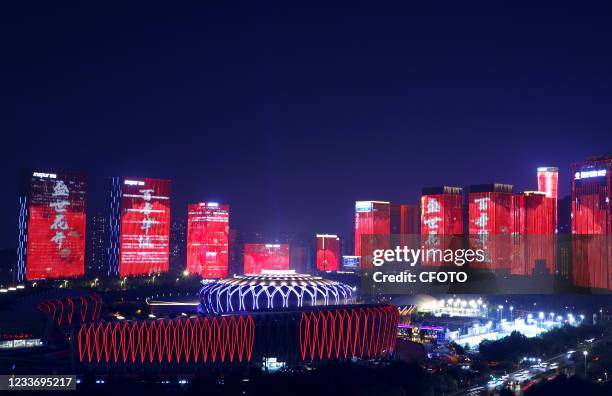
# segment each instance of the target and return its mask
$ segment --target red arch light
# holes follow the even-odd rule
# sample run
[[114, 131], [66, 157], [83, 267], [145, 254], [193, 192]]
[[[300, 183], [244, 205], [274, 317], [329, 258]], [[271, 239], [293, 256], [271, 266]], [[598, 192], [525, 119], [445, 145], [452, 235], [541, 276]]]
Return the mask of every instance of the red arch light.
[[235, 362], [251, 361], [255, 329], [253, 317], [249, 316], [214, 317], [214, 318], [201, 317], [170, 320], [144, 321], [105, 323], [93, 323], [82, 325], [77, 334], [79, 361], [93, 363], [97, 362], [148, 363], [177, 362]]
[[342, 308], [319, 311], [303, 312], [300, 319], [299, 332], [300, 358], [304, 360], [317, 360], [358, 357], [363, 358], [383, 356], [392, 352], [395, 347], [396, 332], [399, 316], [397, 308], [390, 305], [378, 307], [364, 307]]

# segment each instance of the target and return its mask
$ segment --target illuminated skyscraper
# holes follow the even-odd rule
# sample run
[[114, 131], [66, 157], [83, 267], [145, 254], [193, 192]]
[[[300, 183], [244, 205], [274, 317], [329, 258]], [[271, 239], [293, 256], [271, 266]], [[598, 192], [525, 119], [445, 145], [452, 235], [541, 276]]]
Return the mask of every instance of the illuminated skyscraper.
[[558, 213], [558, 167], [539, 167], [537, 169], [538, 191], [545, 193], [546, 197], [553, 200], [553, 218], [554, 224], [553, 224], [555, 231], [557, 231]]
[[97, 214], [95, 215], [89, 215], [87, 219], [87, 229], [86, 267], [85, 271], [88, 276], [101, 276], [106, 275], [108, 260], [108, 244], [109, 218], [107, 215]]
[[290, 258], [289, 245], [287, 244], [258, 244], [248, 243], [244, 245], [244, 274], [260, 274], [264, 270], [288, 270]]
[[240, 243], [240, 235], [237, 229], [233, 228], [230, 228], [228, 236], [228, 249], [229, 271], [230, 275], [233, 274], [237, 274], [242, 272], [242, 265]]
[[211, 202], [188, 205], [187, 265], [187, 271], [201, 276], [205, 278], [222, 278], [228, 276], [229, 260], [229, 205]]
[[572, 164], [571, 168], [572, 182], [572, 232], [574, 236], [573, 253], [573, 283], [579, 286], [606, 289], [612, 289], [612, 259], [611, 255], [612, 215], [610, 202], [612, 198], [612, 157], [595, 158], [586, 162]]
[[438, 187], [424, 188], [421, 199], [421, 235], [456, 235], [463, 234], [462, 199], [462, 189], [458, 187]]
[[515, 241], [515, 253], [511, 262], [511, 273], [519, 275], [526, 275], [534, 272], [536, 262], [544, 262], [548, 273], [551, 274], [555, 273], [555, 250], [554, 246], [555, 222], [555, 200], [546, 196], [544, 192], [526, 191], [514, 196], [514, 232], [518, 237]]
[[[443, 187], [433, 187], [423, 188], [422, 192], [420, 213], [421, 219], [420, 229], [422, 238], [422, 245], [428, 249], [439, 249], [454, 248], [455, 235], [463, 235], [463, 224], [462, 189], [458, 187], [441, 186]], [[428, 261], [423, 263], [424, 266], [438, 266], [443, 264], [439, 262], [432, 262]]]
[[340, 241], [338, 235], [322, 234], [316, 234], [317, 244], [317, 251], [316, 260], [317, 270], [322, 271], [339, 271], [341, 257], [340, 254]]
[[170, 180], [146, 178], [125, 177], [116, 177], [112, 179], [111, 202], [109, 264], [109, 275], [118, 276], [146, 275], [169, 271], [170, 213]]
[[32, 172], [27, 175], [25, 190], [20, 198], [19, 233], [19, 245], [17, 251], [17, 281], [40, 279], [67, 278], [80, 276], [84, 274], [86, 219], [86, 203], [87, 179], [85, 175], [80, 173], [70, 173]]
[[169, 258], [169, 271], [178, 273], [182, 272], [186, 269], [187, 253], [186, 255], [187, 247], [187, 229], [188, 227], [186, 218], [173, 218], [170, 224], [170, 235]]
[[[394, 240], [393, 243], [399, 243], [401, 246], [416, 245], [421, 242], [416, 241], [420, 238], [414, 236], [420, 235], [420, 224], [421, 220], [420, 213], [420, 209], [419, 205], [401, 204], [391, 204], [390, 208], [391, 212], [391, 234], [398, 240]], [[396, 238], [399, 234], [399, 239]]]
[[[512, 185], [495, 183], [493, 184], [471, 185], [468, 196], [468, 230], [474, 248], [484, 249], [487, 259], [483, 263], [475, 262], [471, 264], [475, 268], [510, 269], [511, 263], [510, 237], [514, 232], [514, 198], [512, 192]], [[504, 235], [509, 237], [499, 237]]]
[[388, 249], [390, 242], [391, 218], [390, 203], [382, 201], [356, 201], [355, 206], [355, 230], [354, 234], [355, 242], [355, 255], [361, 257], [360, 264], [362, 269], [367, 269], [372, 268], [372, 252], [376, 249]]

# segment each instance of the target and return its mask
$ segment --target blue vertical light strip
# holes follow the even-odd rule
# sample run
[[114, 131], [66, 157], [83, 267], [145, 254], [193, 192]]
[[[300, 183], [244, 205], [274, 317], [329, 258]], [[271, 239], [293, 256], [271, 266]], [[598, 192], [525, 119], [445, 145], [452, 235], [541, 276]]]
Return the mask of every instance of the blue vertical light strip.
[[23, 282], [25, 278], [25, 271], [27, 248], [27, 216], [28, 214], [27, 199], [26, 195], [19, 197], [19, 212], [18, 223], [19, 231], [18, 238], [17, 257], [16, 280], [18, 282]]
[[110, 238], [108, 252], [109, 263], [108, 270], [108, 277], [114, 277], [118, 276], [119, 272], [120, 237], [120, 212], [121, 190], [121, 181], [119, 177], [113, 177], [111, 181], [110, 211], [109, 228], [109, 234]]

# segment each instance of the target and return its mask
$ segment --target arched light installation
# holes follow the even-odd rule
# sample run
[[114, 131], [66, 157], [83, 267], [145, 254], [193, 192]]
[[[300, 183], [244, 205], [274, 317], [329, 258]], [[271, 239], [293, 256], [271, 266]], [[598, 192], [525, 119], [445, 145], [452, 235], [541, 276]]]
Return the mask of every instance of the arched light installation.
[[353, 302], [353, 289], [348, 285], [335, 281], [324, 279], [320, 277], [290, 272], [276, 272], [249, 276], [239, 276], [206, 283], [200, 291], [200, 310], [205, 313], [221, 313], [243, 311], [251, 311], [293, 308], [307, 306], [317, 306], [340, 305], [348, 304]]

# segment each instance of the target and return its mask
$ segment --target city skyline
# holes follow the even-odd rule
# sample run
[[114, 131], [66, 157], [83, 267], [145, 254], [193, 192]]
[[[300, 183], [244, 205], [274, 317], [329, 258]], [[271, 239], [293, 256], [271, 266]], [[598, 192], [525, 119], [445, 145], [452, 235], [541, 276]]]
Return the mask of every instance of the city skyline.
[[[108, 246], [108, 268], [104, 275], [121, 277], [168, 272], [173, 261], [187, 248], [186, 263], [178, 264], [188, 273], [194, 273], [207, 278], [225, 277], [229, 272], [229, 256], [233, 246], [229, 244], [229, 205], [216, 202], [189, 204], [188, 233], [178, 238], [170, 217], [172, 180], [132, 177], [116, 177], [112, 179], [107, 237], [108, 244], [98, 240], [105, 230], [94, 225], [100, 218], [94, 215], [85, 226], [88, 176], [82, 173], [58, 173], [34, 171], [29, 176], [21, 198], [19, 240], [16, 279], [58, 278], [64, 276], [81, 276], [99, 265], [99, 259], [84, 264], [85, 258], [104, 257], [104, 251], [92, 252], [90, 248]], [[547, 273], [567, 276], [566, 265], [556, 262], [552, 238], [547, 242], [540, 237], [547, 235], [553, 237], [557, 228], [557, 167], [539, 167], [535, 175], [539, 191], [513, 192], [512, 184], [472, 184], [464, 191], [459, 187], [429, 187], [422, 190], [421, 205], [401, 205], [384, 201], [355, 201], [354, 234], [355, 251], [342, 251], [364, 258], [362, 269], [371, 267], [370, 250], [378, 247], [386, 249], [391, 234], [402, 234], [399, 239], [409, 244], [410, 234], [420, 234], [427, 239], [421, 243], [430, 248], [445, 246], [458, 235], [477, 236], [476, 246], [486, 247], [489, 236], [514, 236], [522, 253], [492, 242], [490, 254], [482, 268], [510, 270], [512, 274], [525, 275], [542, 271], [545, 264]], [[572, 164], [573, 184], [572, 217], [562, 217], [562, 224], [572, 222], [572, 234], [595, 235], [610, 232], [609, 213], [609, 199], [612, 156]], [[300, 259], [285, 245], [264, 236], [257, 245], [248, 236], [244, 240], [244, 273], [257, 273], [262, 269], [290, 269], [303, 269], [314, 264], [304, 262], [306, 251], [299, 252]], [[577, 255], [575, 276], [588, 286], [593, 280], [584, 280], [585, 273], [592, 278], [597, 271], [607, 274], [605, 258], [597, 264], [605, 268], [593, 269]], [[593, 241], [583, 246], [579, 244], [573, 247], [593, 253], [602, 247]], [[333, 260], [341, 254], [340, 238], [330, 234], [337, 243], [329, 259]], [[317, 244], [317, 269], [320, 269], [319, 253], [325, 254], [325, 244]], [[97, 229], [99, 234], [86, 236], [86, 229]], [[535, 237], [528, 245], [522, 245], [529, 236]], [[272, 247], [282, 247], [285, 252], [274, 252]], [[339, 262], [329, 263], [337, 272]], [[383, 237], [377, 242], [367, 236], [374, 234], [373, 238]], [[434, 261], [427, 264], [437, 266], [443, 262]], [[420, 213], [420, 227], [416, 224]]]
[[514, 184], [517, 190], [534, 189], [532, 170], [540, 166], [560, 167], [559, 197], [569, 195], [569, 164], [605, 152], [610, 143], [608, 99], [612, 81], [604, 76], [611, 54], [603, 50], [612, 36], [606, 17], [611, 10], [585, 7], [579, 17], [560, 8], [524, 8], [490, 4], [474, 11], [452, 4], [443, 16], [434, 5], [404, 5], [399, 9], [355, 7], [311, 7], [291, 11], [285, 3], [267, 9], [251, 4], [237, 10], [226, 4], [172, 9], [126, 5], [121, 12], [55, 5], [31, 9], [12, 3], [15, 12], [6, 12], [2, 27], [3, 37], [16, 37], [6, 44], [6, 60], [1, 67], [5, 99], [3, 155], [0, 159], [7, 187], [0, 197], [0, 247], [16, 246], [19, 174], [24, 168], [86, 171], [91, 181], [88, 202], [93, 213], [106, 212], [107, 176], [134, 175], [173, 179], [176, 209], [172, 216], [183, 215], [187, 203], [205, 200], [231, 203], [237, 228], [274, 235], [283, 232], [329, 232], [343, 235], [349, 233], [353, 201], [371, 199], [416, 204], [422, 187], [497, 182]]
[[104, 395], [176, 393], [187, 395], [394, 395], [469, 396], [612, 395], [612, 50], [612, 3], [544, 2], [301, 2], [227, 2], [168, 3], [6, 2], [1, 13], [0, 112], [2, 189], [0, 215], [0, 390], [73, 390], [73, 394]]
[[[344, 203], [349, 212], [349, 219], [347, 224], [346, 216], [335, 216], [334, 219], [340, 226], [333, 229], [316, 230], [298, 229], [291, 229], [269, 230], [265, 222], [264, 223], [242, 229], [235, 225], [240, 222], [235, 214], [230, 219], [231, 228], [236, 229], [247, 234], [261, 234], [271, 242], [277, 242], [288, 235], [294, 235], [306, 233], [314, 235], [318, 233], [335, 232], [348, 238], [354, 231], [351, 223], [353, 216], [353, 204], [361, 200], [355, 200], [355, 201]], [[90, 216], [98, 216], [107, 217], [111, 216], [111, 208], [109, 205], [108, 197], [113, 189], [112, 184], [113, 177], [104, 178], [103, 180], [92, 180], [87, 173], [79, 172], [88, 178], [88, 188], [95, 191], [99, 184], [107, 184], [107, 190], [103, 202], [107, 207], [97, 208], [98, 205], [92, 205], [89, 202], [93, 193], [89, 190], [85, 190], [86, 202], [86, 213]], [[188, 202], [185, 207], [178, 207], [177, 201], [182, 201], [176, 198], [174, 192], [170, 201], [171, 217], [171, 221], [188, 221], [188, 207], [194, 202], [205, 202], [207, 199], [194, 199]], [[534, 175], [535, 171], [542, 168], [538, 167], [530, 171], [531, 181], [523, 190], [510, 183], [515, 194], [522, 192], [537, 191], [539, 182]], [[44, 172], [57, 172], [57, 169], [35, 169], [27, 172], [21, 172], [22, 179], [19, 183], [23, 186], [29, 182], [29, 178], [32, 174]], [[417, 197], [414, 201], [400, 200], [392, 202], [395, 204], [419, 205], [421, 198], [423, 189], [431, 188], [433, 184], [419, 187], [419, 192]], [[15, 224], [16, 229], [12, 230], [11, 237], [17, 237], [19, 209], [19, 198], [23, 192], [23, 187], [21, 187], [22, 192], [16, 196]], [[571, 185], [573, 178], [570, 174], [571, 166], [583, 162], [584, 161], [574, 161], [568, 168], [567, 172], [560, 168], [559, 174], [567, 173], [569, 181], [567, 184]], [[15, 238], [15, 246], [10, 246], [10, 240], [4, 248], [15, 248], [19, 239]], [[152, 175], [142, 175], [138, 176], [132, 175], [138, 179], [145, 179]], [[559, 185], [563, 185], [563, 177], [559, 177]], [[571, 192], [566, 195], [560, 195], [559, 199], [570, 196]], [[224, 202], [219, 202], [233, 206], [233, 203]], [[248, 217], [249, 212], [240, 214]], [[74, 168], [67, 173], [75, 173]], [[343, 217], [344, 221], [339, 221], [339, 217]], [[176, 184], [172, 183], [173, 191]], [[469, 187], [466, 184], [460, 188]], [[462, 197], [466, 192], [461, 192]], [[210, 203], [214, 200], [208, 200]], [[96, 209], [91, 207], [96, 206]]]

